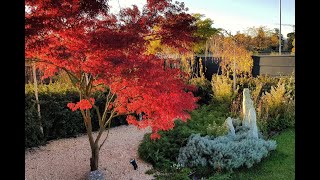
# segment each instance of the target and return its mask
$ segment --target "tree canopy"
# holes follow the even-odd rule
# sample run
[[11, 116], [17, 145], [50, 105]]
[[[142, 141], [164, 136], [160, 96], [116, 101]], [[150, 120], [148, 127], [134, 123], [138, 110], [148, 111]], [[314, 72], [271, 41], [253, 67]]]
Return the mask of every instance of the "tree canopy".
[[[148, 0], [141, 12], [135, 5], [129, 8], [121, 9], [120, 14], [113, 14], [109, 12], [108, 0], [27, 0], [25, 4], [26, 8], [25, 19], [25, 56], [27, 60], [35, 61], [40, 69], [44, 71], [44, 78], [54, 75], [60, 69], [66, 71], [73, 83], [78, 89], [81, 97], [80, 101], [68, 104], [69, 108], [73, 110], [79, 109], [82, 113], [85, 120], [86, 128], [90, 128], [90, 113], [88, 109], [95, 108], [92, 92], [99, 90], [110, 91], [103, 114], [97, 111], [101, 128], [105, 128], [107, 123], [115, 116], [126, 114], [128, 122], [142, 128], [150, 125], [153, 131], [151, 138], [160, 138], [158, 130], [168, 130], [174, 127], [174, 120], [179, 118], [185, 121], [189, 116], [188, 111], [195, 109], [197, 100], [192, 93], [193, 87], [184, 84], [182, 79], [183, 75], [179, 69], [163, 69], [163, 63], [157, 56], [145, 54], [147, 45], [150, 39], [144, 37], [151, 36], [155, 39], [161, 39], [161, 43], [177, 49], [182, 52], [194, 41], [193, 34], [195, 30], [194, 24], [195, 18], [188, 14], [183, 3], [176, 2], [174, 3], [170, 0]], [[136, 114], [143, 114], [142, 120], [138, 120]], [[153, 27], [160, 27], [156, 32]]]
[[215, 34], [219, 33], [219, 32], [221, 29], [214, 28], [213, 25], [213, 20], [209, 18], [202, 19], [204, 18], [204, 15], [197, 13], [192, 16], [196, 19], [195, 24], [197, 28], [194, 34], [195, 37], [198, 38], [199, 42], [195, 43], [193, 49], [195, 53], [202, 54], [205, 52], [206, 43], [209, 38]]

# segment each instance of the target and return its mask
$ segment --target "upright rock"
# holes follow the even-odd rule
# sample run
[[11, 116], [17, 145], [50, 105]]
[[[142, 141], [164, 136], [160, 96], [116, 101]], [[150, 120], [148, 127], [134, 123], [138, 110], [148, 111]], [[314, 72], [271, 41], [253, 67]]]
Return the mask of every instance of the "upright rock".
[[254, 108], [252, 108], [254, 107], [250, 108], [248, 113], [248, 117], [250, 124], [249, 123], [250, 130], [250, 134], [253, 136], [251, 137], [258, 138], [258, 130], [256, 122], [256, 113]]
[[248, 88], [244, 88], [243, 93], [243, 99], [242, 103], [243, 111], [243, 118], [242, 125], [248, 127], [250, 126], [250, 119], [248, 118], [249, 110], [252, 108], [254, 108], [253, 103], [253, 102], [250, 96], [250, 92]]
[[235, 130], [232, 122], [232, 118], [230, 117], [229, 116], [226, 120], [226, 122], [229, 132], [231, 135], [235, 135]]

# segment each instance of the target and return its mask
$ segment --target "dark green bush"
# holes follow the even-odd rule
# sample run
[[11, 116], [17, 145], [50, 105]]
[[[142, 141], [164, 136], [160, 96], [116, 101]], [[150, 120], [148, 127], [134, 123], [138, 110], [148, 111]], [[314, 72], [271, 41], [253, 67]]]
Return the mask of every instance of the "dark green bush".
[[161, 138], [158, 140], [150, 140], [150, 134], [145, 134], [143, 141], [140, 145], [138, 151], [140, 157], [144, 160], [154, 165], [155, 168], [159, 168], [168, 170], [176, 162], [179, 152], [180, 148], [186, 145], [188, 139], [191, 134], [198, 133], [202, 135], [207, 135], [207, 129], [208, 125], [216, 121], [219, 122], [223, 119], [225, 120], [228, 114], [229, 108], [224, 104], [219, 105], [204, 105], [199, 108], [191, 113], [191, 120], [185, 123], [180, 121], [175, 121], [175, 129], [168, 131], [160, 131]]
[[[73, 89], [57, 83], [58, 84], [42, 85], [39, 86], [39, 99], [41, 110], [41, 122], [44, 131], [44, 135], [42, 138], [40, 131], [38, 124], [37, 125], [38, 118], [34, 94], [32, 86], [28, 85], [26, 86], [25, 99], [25, 147], [32, 147], [44, 144], [46, 141], [54, 139], [74, 137], [82, 133], [86, 133], [85, 127], [81, 113], [78, 111], [73, 112], [66, 106], [70, 102], [75, 102], [79, 101], [79, 94]], [[101, 108], [101, 113], [105, 103], [104, 93], [95, 93], [95, 104]], [[127, 124], [125, 117], [119, 116], [112, 120], [111, 127], [117, 126], [123, 124]], [[92, 121], [93, 131], [98, 130], [99, 126], [95, 111], [91, 110], [93, 116]]]
[[213, 100], [220, 103], [226, 103], [231, 104], [231, 102], [233, 98], [235, 93], [233, 90], [233, 86], [232, 82], [228, 77], [221, 75], [213, 75], [212, 78], [211, 82], [213, 95]]
[[202, 105], [205, 104], [209, 104], [212, 98], [211, 99], [212, 95], [211, 85], [210, 81], [209, 81], [203, 77], [197, 77], [199, 78], [194, 78], [190, 79], [190, 84], [194, 85], [198, 88], [197, 91], [194, 92], [194, 96], [199, 97], [201, 98], [198, 100], [198, 104]]
[[25, 103], [25, 148], [32, 147], [45, 144], [45, 140], [43, 136], [39, 127], [39, 121], [37, 112], [33, 102], [30, 96], [26, 96]]
[[190, 175], [192, 174], [192, 170], [188, 168], [185, 168], [177, 169], [174, 167], [172, 167], [171, 171], [164, 174], [156, 175], [155, 176], [157, 180], [169, 180], [167, 179], [172, 180], [170, 179], [175, 180], [190, 180]]
[[[48, 94], [40, 94], [39, 98], [41, 109], [42, 121], [44, 125], [44, 131], [46, 139], [50, 140], [59, 138], [74, 137], [79, 133], [85, 133], [85, 128], [84, 123], [80, 111], [72, 112], [67, 106], [67, 102], [72, 102], [79, 101], [79, 97], [76, 92], [68, 92], [65, 94], [60, 94], [56, 93]], [[93, 123], [93, 130], [97, 129], [96, 123]]]

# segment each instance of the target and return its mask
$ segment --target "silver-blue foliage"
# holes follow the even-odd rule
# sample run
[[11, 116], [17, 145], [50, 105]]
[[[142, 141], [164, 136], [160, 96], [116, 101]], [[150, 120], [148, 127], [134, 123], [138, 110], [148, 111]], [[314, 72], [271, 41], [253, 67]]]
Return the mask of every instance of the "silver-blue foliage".
[[276, 142], [273, 140], [265, 140], [261, 138], [256, 139], [252, 137], [248, 134], [248, 130], [244, 128], [239, 128], [235, 135], [228, 135], [216, 137], [210, 136], [201, 137], [200, 134], [194, 134], [189, 137], [188, 142], [186, 146], [180, 149], [178, 159], [178, 163], [185, 167], [186, 166], [192, 167], [197, 166], [211, 166], [215, 169], [223, 169], [232, 170], [240, 167], [245, 166], [249, 168], [253, 166], [253, 164], [260, 162], [262, 158], [267, 157], [269, 152], [276, 149]]

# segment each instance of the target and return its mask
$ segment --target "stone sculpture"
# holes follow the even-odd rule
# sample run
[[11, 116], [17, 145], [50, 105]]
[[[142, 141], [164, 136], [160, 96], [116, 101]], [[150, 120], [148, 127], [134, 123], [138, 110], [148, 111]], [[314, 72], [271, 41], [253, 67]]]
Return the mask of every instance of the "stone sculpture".
[[[245, 88], [243, 91], [243, 99], [242, 103], [243, 107], [243, 115], [242, 126], [248, 127], [250, 135], [255, 138], [258, 138], [258, 130], [256, 122], [256, 113], [255, 109], [253, 105], [253, 102], [250, 96], [250, 92], [248, 88]], [[226, 123], [229, 130], [230, 134], [235, 135], [235, 130], [232, 121], [233, 121], [231, 117], [229, 117], [226, 119]]]
[[235, 130], [232, 122], [232, 118], [230, 117], [229, 116], [226, 120], [226, 123], [229, 130], [229, 132], [231, 135], [235, 135]]
[[244, 88], [243, 93], [243, 99], [242, 103], [243, 111], [243, 118], [242, 125], [248, 127], [250, 126], [250, 119], [248, 117], [248, 113], [251, 108], [254, 108], [253, 104], [253, 100], [252, 102], [250, 95], [250, 92], [248, 88]]
[[249, 125], [250, 129], [250, 133], [254, 138], [258, 138], [258, 131], [256, 121], [256, 113], [254, 108], [252, 108], [254, 107], [250, 108], [248, 114], [248, 118], [250, 123]]

